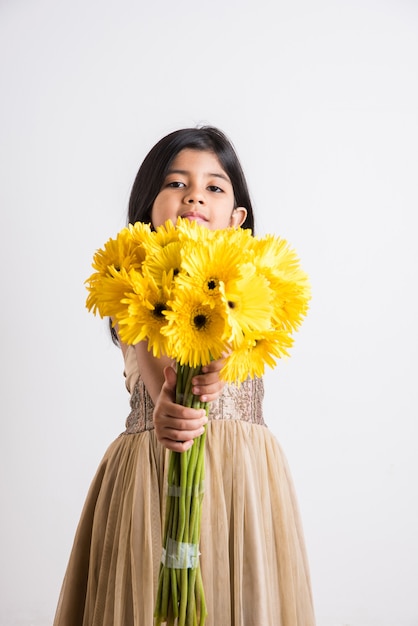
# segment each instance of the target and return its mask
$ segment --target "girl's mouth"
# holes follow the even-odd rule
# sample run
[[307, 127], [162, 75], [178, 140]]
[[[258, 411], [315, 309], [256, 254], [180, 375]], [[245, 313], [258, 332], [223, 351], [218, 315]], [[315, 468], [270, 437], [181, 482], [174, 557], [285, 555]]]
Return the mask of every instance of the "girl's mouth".
[[205, 223], [209, 220], [204, 215], [198, 212], [190, 211], [181, 215], [182, 219], [187, 219], [190, 221], [196, 221], [200, 223]]

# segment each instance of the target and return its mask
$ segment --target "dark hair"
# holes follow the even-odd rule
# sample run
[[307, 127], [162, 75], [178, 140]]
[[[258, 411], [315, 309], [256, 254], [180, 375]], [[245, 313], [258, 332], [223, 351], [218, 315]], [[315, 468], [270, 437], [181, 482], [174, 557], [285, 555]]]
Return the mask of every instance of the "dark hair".
[[162, 138], [150, 151], [141, 165], [134, 182], [130, 197], [128, 211], [128, 223], [134, 223], [138, 221], [149, 223], [151, 219], [151, 211], [155, 200], [160, 191], [169, 168], [172, 162], [179, 152], [185, 149], [213, 152], [217, 157], [224, 170], [228, 175], [231, 181], [235, 198], [235, 206], [246, 207], [247, 215], [242, 227], [254, 230], [254, 218], [252, 206], [246, 180], [241, 166], [233, 145], [223, 132], [213, 126], [204, 126], [199, 128], [188, 128], [175, 131]]

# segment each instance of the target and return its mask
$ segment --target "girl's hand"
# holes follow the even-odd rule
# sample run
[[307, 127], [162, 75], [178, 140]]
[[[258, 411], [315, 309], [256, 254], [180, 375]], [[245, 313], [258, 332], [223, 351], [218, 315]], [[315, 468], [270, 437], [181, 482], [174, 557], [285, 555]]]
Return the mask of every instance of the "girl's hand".
[[[192, 446], [195, 438], [203, 434], [204, 430], [204, 426], [208, 420], [204, 409], [195, 409], [183, 406], [175, 403], [176, 372], [170, 367], [166, 367], [164, 370], [165, 381], [157, 400], [153, 415], [154, 426], [157, 440], [168, 449], [178, 452], [184, 452]], [[213, 377], [213, 372], [209, 372], [210, 376]], [[209, 383], [211, 389], [214, 383]], [[207, 376], [209, 374], [204, 374], [203, 378]]]
[[221, 359], [212, 362], [202, 368], [202, 374], [195, 376], [192, 380], [193, 388], [192, 390], [194, 395], [198, 396], [202, 402], [210, 402], [217, 399], [220, 395], [225, 384], [219, 377], [219, 373], [225, 362]]

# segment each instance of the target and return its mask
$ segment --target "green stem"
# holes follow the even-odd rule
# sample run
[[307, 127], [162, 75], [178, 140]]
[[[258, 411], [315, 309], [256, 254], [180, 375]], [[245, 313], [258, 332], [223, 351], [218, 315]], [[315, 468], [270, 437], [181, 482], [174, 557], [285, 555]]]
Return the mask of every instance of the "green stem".
[[[204, 461], [206, 430], [202, 436], [194, 440], [193, 446], [184, 453], [169, 452], [168, 483], [172, 490], [167, 494], [164, 530], [164, 545], [167, 549], [167, 540], [172, 539], [179, 551], [183, 548], [180, 544], [185, 544], [188, 551], [189, 545], [198, 546], [200, 537], [201, 509], [203, 494], [201, 488], [204, 477]], [[181, 626], [204, 626], [207, 614], [200, 568], [198, 561], [196, 567], [176, 568], [161, 564], [158, 586], [155, 614], [156, 626], [161, 626], [163, 621], [169, 626], [175, 623]], [[192, 379], [202, 368], [177, 365], [176, 402], [188, 407], [203, 408], [208, 412], [208, 404], [200, 402], [199, 398], [192, 394]]]
[[186, 498], [185, 496], [187, 485], [188, 461], [190, 456], [189, 450], [180, 454], [180, 491], [178, 495], [179, 503], [179, 522], [174, 537], [172, 538], [179, 542], [183, 541], [184, 533], [186, 526], [186, 517], [187, 513], [186, 508]]
[[179, 610], [178, 626], [185, 626], [186, 612], [187, 608], [188, 592], [188, 569], [183, 568], [180, 573], [181, 581], [180, 587]]
[[176, 569], [172, 568], [171, 567], [170, 573], [171, 571], [171, 583], [172, 597], [172, 601], [171, 606], [174, 618], [178, 618], [178, 597], [177, 582]]
[[199, 599], [200, 617], [200, 622], [199, 626], [203, 626], [206, 620], [207, 614], [207, 608], [205, 599], [204, 592], [202, 577], [200, 567], [197, 572], [197, 591]]

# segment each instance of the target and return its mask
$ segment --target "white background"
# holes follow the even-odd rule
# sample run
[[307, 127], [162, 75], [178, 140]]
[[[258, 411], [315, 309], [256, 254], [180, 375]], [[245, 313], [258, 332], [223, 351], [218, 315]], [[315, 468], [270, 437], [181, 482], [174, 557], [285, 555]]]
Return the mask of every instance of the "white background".
[[45, 626], [51, 624], [73, 537], [89, 483], [108, 444], [123, 430], [128, 405], [119, 350], [110, 343], [105, 323], [86, 312], [84, 280], [90, 275], [92, 253], [123, 226], [130, 189], [142, 158], [161, 136], [180, 127], [208, 123], [220, 126], [233, 140], [246, 171], [255, 206], [258, 234], [271, 231], [284, 237], [295, 247], [312, 282], [313, 298], [309, 316], [298, 334], [292, 357], [267, 375], [266, 419], [285, 449], [296, 483], [310, 560], [318, 626], [418, 626], [418, 615], [417, 294], [418, 50], [418, 2], [403, 0], [295, 0], [136, 1], [132, 0], [0, 0], [1, 95], [0, 100], [1, 315], [0, 552], [0, 626]]

